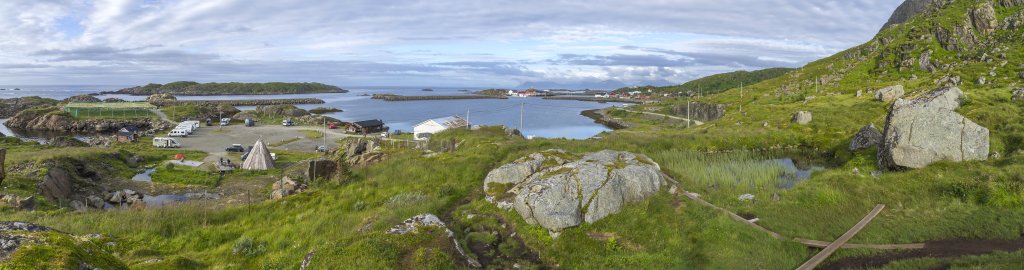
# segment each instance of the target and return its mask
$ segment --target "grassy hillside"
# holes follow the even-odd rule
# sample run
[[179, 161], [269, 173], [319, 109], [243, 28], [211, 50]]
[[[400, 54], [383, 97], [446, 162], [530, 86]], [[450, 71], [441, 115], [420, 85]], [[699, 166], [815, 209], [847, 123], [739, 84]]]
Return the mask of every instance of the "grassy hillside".
[[335, 86], [318, 83], [287, 83], [281, 82], [259, 83], [240, 83], [236, 82], [226, 83], [201, 83], [186, 81], [179, 81], [166, 84], [151, 84], [118, 90], [114, 93], [137, 95], [148, 95], [160, 93], [179, 95], [254, 95], [281, 94], [320, 93], [343, 93], [347, 91]]
[[[351, 169], [345, 182], [316, 182], [309, 191], [278, 201], [222, 208], [199, 204], [145, 210], [70, 213], [65, 210], [18, 212], [0, 207], [0, 219], [34, 222], [79, 235], [99, 233], [113, 237], [109, 252], [134, 269], [212, 268], [217, 269], [296, 269], [312, 251], [311, 269], [325, 269], [341, 265], [353, 269], [446, 269], [467, 267], [442, 230], [426, 230], [418, 234], [394, 235], [385, 232], [392, 226], [420, 213], [435, 213], [447, 223], [459, 243], [476, 259], [487, 260], [489, 268], [636, 269], [793, 269], [818, 252], [793, 241], [780, 240], [678, 194], [662, 192], [595, 223], [566, 230], [554, 239], [541, 226], [527, 224], [515, 211], [502, 210], [485, 201], [482, 180], [490, 170], [530, 153], [558, 147], [575, 154], [611, 148], [649, 155], [687, 191], [728, 210], [759, 219], [759, 225], [789, 237], [833, 241], [878, 203], [888, 207], [850, 243], [895, 244], [945, 240], [951, 246], [984, 247], [988, 245], [963, 245], [956, 241], [1007, 241], [1020, 244], [1024, 220], [1024, 102], [1010, 99], [1010, 90], [1020, 86], [1024, 49], [1020, 28], [977, 31], [968, 14], [989, 1], [959, 1], [918, 14], [905, 24], [888, 27], [867, 43], [762, 82], [693, 99], [680, 98], [642, 106], [668, 114], [671, 107], [691, 101], [729, 105], [726, 117], [689, 129], [678, 120], [617, 110], [610, 114], [636, 124], [634, 128], [603, 134], [600, 140], [529, 140], [506, 136], [501, 129], [454, 130], [436, 135], [435, 144], [459, 144], [458, 150], [427, 155], [414, 149], [386, 148], [387, 160], [377, 165]], [[905, 85], [911, 97], [932, 89], [959, 75], [967, 102], [957, 111], [991, 131], [992, 159], [960, 163], [942, 162], [917, 170], [877, 173], [875, 151], [851, 152], [846, 149], [854, 133], [869, 122], [881, 127], [890, 105], [871, 99], [870, 91], [897, 84]], [[885, 267], [895, 269], [949, 268], [1014, 269], [1024, 264], [1024, 250], [982, 251], [978, 254], [951, 253], [944, 256], [889, 258], [880, 265], [858, 265], [854, 268]], [[765, 161], [792, 158], [796, 167], [818, 167], [810, 177], [780, 188], [778, 174], [792, 171]], [[862, 249], [841, 249], [826, 262], [838, 263], [903, 253]], [[993, 10], [999, 23], [1024, 15], [1021, 7], [996, 5]], [[11, 146], [15, 160], [31, 160], [38, 145]], [[791, 125], [790, 118], [796, 111], [811, 111], [815, 119], [808, 125]], [[956, 32], [961, 28], [955, 46], [937, 37]], [[11, 181], [21, 189], [33, 187], [27, 178]], [[736, 199], [743, 194], [755, 195], [753, 202]], [[158, 257], [166, 260], [153, 264], [140, 264]], [[46, 154], [58, 155], [57, 149], [44, 149]], [[970, 41], [964, 29], [976, 38]]]
[[[748, 85], [752, 85], [762, 81], [778, 77], [795, 69], [787, 68], [771, 68], [767, 69], [752, 71], [737, 71], [713, 75], [701, 78], [679, 85], [660, 87], [641, 87], [638, 89], [652, 89], [655, 93], [684, 94], [691, 92], [696, 95], [698, 92], [707, 95], [718, 93], [733, 88], [741, 87], [741, 84]], [[615, 92], [627, 92], [636, 90], [636, 88], [620, 88]]]

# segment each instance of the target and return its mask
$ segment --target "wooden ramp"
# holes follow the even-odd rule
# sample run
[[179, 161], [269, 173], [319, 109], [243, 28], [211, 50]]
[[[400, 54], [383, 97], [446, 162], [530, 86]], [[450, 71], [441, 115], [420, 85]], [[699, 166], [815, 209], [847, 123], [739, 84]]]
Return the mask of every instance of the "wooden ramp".
[[878, 204], [864, 218], [836, 240], [829, 244], [821, 251], [809, 260], [796, 269], [799, 270], [811, 270], [821, 263], [858, 233], [878, 215], [885, 207], [883, 204]]

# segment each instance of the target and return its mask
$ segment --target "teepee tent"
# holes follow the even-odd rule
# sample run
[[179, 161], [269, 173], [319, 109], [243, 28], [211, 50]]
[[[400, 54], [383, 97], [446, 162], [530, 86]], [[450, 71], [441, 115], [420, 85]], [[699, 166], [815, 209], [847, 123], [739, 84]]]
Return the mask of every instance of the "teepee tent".
[[244, 161], [242, 165], [242, 169], [249, 170], [268, 170], [274, 168], [274, 162], [267, 147], [260, 138], [256, 143]]

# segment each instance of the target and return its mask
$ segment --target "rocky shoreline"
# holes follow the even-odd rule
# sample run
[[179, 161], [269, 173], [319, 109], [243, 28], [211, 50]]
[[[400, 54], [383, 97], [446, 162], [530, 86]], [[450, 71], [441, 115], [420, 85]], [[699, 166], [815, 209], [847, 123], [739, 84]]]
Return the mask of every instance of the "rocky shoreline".
[[586, 110], [581, 112], [580, 114], [586, 117], [593, 119], [597, 123], [614, 130], [630, 128], [629, 124], [625, 122], [611, 117], [607, 115], [605, 109], [594, 109], [592, 110]]
[[53, 110], [27, 110], [20, 112], [6, 122], [6, 126], [13, 129], [40, 131], [71, 132], [76, 133], [114, 132], [126, 126], [134, 126], [143, 130], [160, 130], [172, 127], [170, 123], [157, 119], [75, 119], [65, 114], [55, 113], [56, 108]]
[[507, 99], [507, 97], [498, 96], [478, 95], [459, 95], [437, 96], [406, 96], [390, 94], [374, 94], [370, 99], [378, 99], [386, 101], [405, 101], [428, 100], [453, 100], [476, 99]]
[[281, 105], [298, 104], [322, 104], [327, 103], [323, 100], [315, 98], [299, 98], [297, 99], [268, 99], [246, 100], [166, 100], [150, 101], [150, 103], [161, 107], [166, 106], [195, 105], [220, 105], [243, 106]]

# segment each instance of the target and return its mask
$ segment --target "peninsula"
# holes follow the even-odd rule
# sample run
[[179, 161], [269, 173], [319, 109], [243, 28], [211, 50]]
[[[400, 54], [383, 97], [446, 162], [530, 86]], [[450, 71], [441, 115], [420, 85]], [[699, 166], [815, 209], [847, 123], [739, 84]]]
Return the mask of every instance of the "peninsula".
[[228, 95], [267, 95], [290, 94], [327, 93], [347, 93], [348, 91], [336, 86], [319, 83], [311, 83], [307, 82], [301, 83], [272, 82], [264, 83], [241, 83], [237, 82], [223, 83], [200, 83], [189, 81], [181, 81], [165, 84], [150, 84], [101, 93], [102, 94], [119, 94], [140, 95], [167, 94], [193, 96]]

